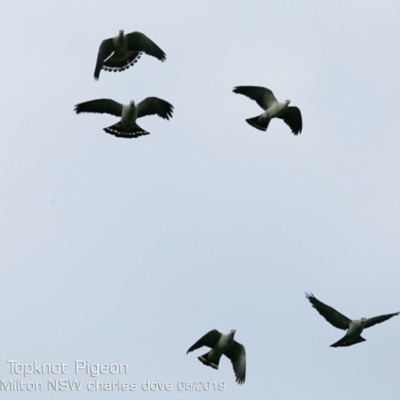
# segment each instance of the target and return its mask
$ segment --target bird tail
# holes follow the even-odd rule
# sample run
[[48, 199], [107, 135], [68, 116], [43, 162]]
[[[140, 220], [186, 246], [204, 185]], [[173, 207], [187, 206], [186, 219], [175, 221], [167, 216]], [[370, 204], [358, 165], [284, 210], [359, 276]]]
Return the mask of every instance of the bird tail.
[[102, 68], [107, 71], [112, 72], [123, 71], [133, 65], [141, 58], [142, 52], [133, 51], [129, 51], [125, 56], [119, 57], [115, 56], [115, 54], [105, 61]]
[[330, 346], [331, 347], [344, 347], [351, 346], [351, 345], [366, 341], [366, 339], [365, 339], [360, 336], [358, 338], [351, 340], [350, 340], [345, 336]]
[[136, 124], [128, 126], [129, 127], [124, 126], [121, 122], [119, 122], [115, 124], [106, 128], [104, 128], [104, 131], [108, 133], [118, 137], [129, 138], [137, 138], [137, 137], [150, 134], [150, 133], [146, 131]]
[[269, 118], [265, 119], [262, 119], [260, 118], [262, 114], [258, 116], [252, 118], [246, 119], [246, 122], [257, 129], [261, 130], [262, 131], [266, 131], [267, 128], [269, 124], [270, 120]]
[[215, 369], [218, 369], [219, 365], [219, 362], [220, 358], [219, 358], [216, 360], [210, 361], [208, 358], [210, 352], [208, 352], [203, 355], [198, 357], [198, 358], [202, 363]]

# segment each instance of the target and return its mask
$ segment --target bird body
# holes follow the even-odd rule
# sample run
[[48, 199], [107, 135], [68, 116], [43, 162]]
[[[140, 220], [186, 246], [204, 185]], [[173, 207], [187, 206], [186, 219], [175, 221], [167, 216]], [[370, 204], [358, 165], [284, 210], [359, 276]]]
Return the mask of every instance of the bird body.
[[260, 115], [252, 118], [246, 119], [249, 124], [258, 129], [264, 131], [266, 130], [272, 118], [276, 118], [283, 114], [285, 110], [290, 102], [290, 100], [283, 102], [277, 102], [275, 103], [263, 113]]
[[278, 102], [271, 90], [263, 87], [253, 86], [238, 86], [233, 89], [234, 93], [242, 94], [257, 102], [258, 105], [265, 110], [265, 112], [253, 118], [245, 119], [248, 123], [257, 129], [264, 131], [266, 131], [272, 118], [278, 118], [283, 119], [286, 124], [290, 127], [294, 135], [300, 134], [302, 130], [302, 118], [300, 110], [296, 107], [289, 106], [291, 100], [286, 100], [283, 102]]
[[125, 35], [123, 30], [120, 30], [118, 35], [112, 38], [103, 40], [99, 47], [96, 65], [94, 74], [94, 78], [98, 81], [101, 70], [103, 69], [107, 71], [123, 71], [136, 63], [143, 53], [145, 53], [162, 61], [166, 61], [166, 54], [151, 40], [147, 36], [140, 32], [133, 32]]
[[76, 113], [88, 112], [99, 113], [107, 113], [121, 118], [119, 122], [104, 129], [106, 132], [119, 137], [130, 138], [136, 138], [150, 133], [139, 126], [136, 122], [137, 118], [143, 117], [143, 116], [156, 114], [161, 117], [168, 120], [172, 117], [173, 107], [171, 104], [157, 97], [149, 97], [136, 104], [133, 100], [127, 105], [122, 104], [110, 99], [99, 99], [77, 104], [75, 108]]
[[[112, 38], [113, 45], [114, 49], [114, 52], [112, 56], [115, 59], [119, 59], [121, 60], [127, 55], [128, 51], [127, 39], [125, 35], [123, 30], [120, 30], [118, 35]], [[107, 65], [103, 65], [103, 69], [107, 70], [108, 69]]]
[[385, 321], [395, 316], [400, 314], [400, 312], [382, 315], [370, 318], [362, 318], [358, 320], [352, 320], [337, 311], [333, 308], [319, 301], [312, 293], [310, 294], [306, 293], [307, 298], [315, 309], [330, 323], [338, 329], [347, 330], [345, 336], [338, 341], [332, 344], [331, 347], [341, 347], [350, 346], [367, 340], [360, 336], [364, 329], [368, 328], [374, 325]]
[[208, 365], [215, 369], [218, 369], [219, 363], [221, 357], [225, 352], [232, 344], [234, 340], [234, 331], [232, 331], [226, 335], [222, 334], [216, 345], [208, 352], [197, 358], [206, 365]]
[[348, 346], [365, 341], [367, 340], [363, 338], [362, 339], [361, 334], [363, 331], [365, 326], [366, 318], [362, 318], [358, 320], [352, 320], [349, 325], [349, 327], [344, 337], [339, 340], [331, 345], [331, 347], [343, 347]]
[[134, 137], [142, 136], [143, 135], [148, 134], [148, 132], [144, 130], [139, 126], [137, 125], [136, 120], [138, 116], [138, 108], [133, 100], [129, 104], [125, 105], [126, 104], [122, 105], [121, 121], [111, 126], [104, 129], [107, 133], [113, 134], [117, 136], [122, 136], [123, 133], [130, 134]]
[[277, 102], [274, 104], [263, 113], [260, 117], [263, 119], [270, 119], [278, 117], [283, 113], [288, 106], [291, 100], [287, 100], [283, 102]]
[[114, 48], [114, 52], [119, 55], [126, 51], [127, 49], [127, 40], [123, 30], [120, 30], [118, 35], [112, 38], [113, 40]]
[[122, 110], [121, 121], [123, 121], [128, 125], [133, 123], [136, 121], [138, 114], [138, 108], [133, 100], [128, 104], [126, 106], [124, 103]]
[[236, 382], [242, 385], [245, 381], [246, 373], [246, 354], [244, 346], [234, 340], [234, 336], [237, 330], [232, 329], [229, 333], [225, 335], [214, 329], [206, 334], [188, 349], [187, 353], [197, 349], [203, 346], [211, 347], [211, 350], [198, 358], [202, 363], [215, 369], [218, 369], [220, 360], [223, 354], [230, 359], [232, 363], [236, 378]]

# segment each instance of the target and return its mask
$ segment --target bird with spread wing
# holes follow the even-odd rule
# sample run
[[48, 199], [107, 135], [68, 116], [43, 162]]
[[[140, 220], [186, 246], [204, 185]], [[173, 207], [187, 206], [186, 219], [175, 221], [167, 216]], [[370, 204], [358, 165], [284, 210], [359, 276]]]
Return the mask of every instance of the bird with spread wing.
[[143, 53], [145, 53], [158, 59], [162, 62], [166, 60], [166, 55], [163, 50], [159, 47], [151, 40], [147, 36], [140, 32], [135, 32], [124, 34], [124, 30], [120, 30], [118, 35], [115, 37], [103, 40], [99, 47], [96, 65], [95, 67], [94, 78], [98, 80], [102, 69], [108, 71], [123, 71], [136, 63]]
[[265, 112], [255, 117], [247, 119], [246, 120], [249, 124], [259, 130], [266, 131], [272, 118], [278, 118], [283, 119], [286, 124], [290, 127], [294, 135], [300, 134], [302, 130], [302, 116], [298, 107], [289, 106], [290, 100], [286, 100], [283, 102], [278, 102], [276, 98], [271, 90], [263, 87], [253, 86], [238, 86], [233, 89], [234, 93], [245, 95], [251, 99], [256, 101], [259, 106], [265, 110]]
[[385, 321], [395, 316], [400, 314], [400, 312], [382, 315], [370, 318], [362, 318], [358, 320], [352, 320], [342, 314], [319, 300], [312, 294], [305, 293], [306, 297], [312, 305], [330, 324], [339, 329], [347, 330], [345, 336], [338, 341], [332, 344], [331, 347], [341, 347], [350, 346], [367, 340], [360, 336], [364, 329], [368, 328]]
[[149, 134], [149, 132], [137, 125], [136, 120], [144, 116], [157, 114], [160, 117], [169, 120], [172, 116], [173, 110], [173, 106], [169, 103], [157, 97], [148, 97], [136, 104], [133, 100], [127, 105], [122, 104], [110, 99], [98, 99], [85, 102], [76, 105], [74, 110], [78, 113], [86, 112], [97, 113], [107, 113], [121, 118], [121, 120], [115, 124], [104, 129], [106, 132], [118, 137], [131, 138], [136, 138], [140, 136]]
[[237, 330], [232, 329], [229, 333], [225, 335], [214, 329], [207, 333], [188, 349], [187, 353], [191, 352], [203, 346], [211, 347], [211, 350], [198, 358], [202, 363], [215, 369], [218, 369], [221, 356], [224, 355], [230, 359], [232, 363], [236, 378], [236, 383], [241, 384], [245, 383], [246, 374], [246, 354], [244, 346], [234, 340], [234, 336]]

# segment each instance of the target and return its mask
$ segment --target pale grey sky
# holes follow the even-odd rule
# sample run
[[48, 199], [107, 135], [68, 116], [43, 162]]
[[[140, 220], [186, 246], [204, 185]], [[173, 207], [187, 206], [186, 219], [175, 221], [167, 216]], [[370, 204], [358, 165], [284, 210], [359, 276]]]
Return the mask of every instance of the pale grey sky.
[[[2, 229], [0, 297], [2, 308], [0, 379], [43, 382], [42, 392], [1, 391], [2, 400], [27, 399], [219, 399], [358, 400], [397, 399], [400, 388], [400, 317], [364, 331], [366, 342], [347, 348], [329, 348], [344, 333], [328, 324], [305, 299], [306, 290], [349, 317], [359, 318], [400, 311], [399, 191], [400, 176], [398, 114], [400, 88], [399, 5], [397, 1], [184, 1], [71, 1], [65, 2], [4, 0], [0, 3], [3, 62], [1, 67], [2, 141], [0, 148]], [[101, 129], [118, 121], [113, 115], [74, 114], [74, 104], [98, 98], [111, 98], [120, 102], [139, 101], [153, 95], [174, 104], [175, 112], [170, 122], [152, 115], [139, 122], [151, 135], [129, 140], [110, 136]], [[144, 32], [168, 54], [166, 63], [144, 55], [134, 67], [122, 73], [101, 73], [98, 83], [92, 78], [100, 41], [116, 35], [119, 29]], [[233, 328], [247, 352], [247, 383], [237, 386], [229, 360], [223, 359], [217, 372], [196, 360], [204, 349], [186, 355], [186, 351], [201, 335], [214, 328], [226, 333]], [[296, 138], [282, 121], [273, 119], [266, 133], [255, 130], [244, 121], [262, 112], [256, 103], [231, 91], [237, 85], [268, 86], [279, 100], [289, 99], [303, 111], [303, 133]], [[72, 371], [76, 359], [96, 364], [128, 364], [128, 374], [104, 374], [96, 379], [105, 382], [136, 382], [136, 392], [86, 390], [96, 378]], [[8, 360], [69, 365], [69, 375], [11, 375]], [[185, 392], [177, 389], [180, 381], [226, 382], [226, 390]], [[47, 391], [47, 380], [60, 378], [83, 380], [81, 390], [61, 392]], [[172, 384], [172, 392], [144, 392], [141, 385], [146, 381]]]

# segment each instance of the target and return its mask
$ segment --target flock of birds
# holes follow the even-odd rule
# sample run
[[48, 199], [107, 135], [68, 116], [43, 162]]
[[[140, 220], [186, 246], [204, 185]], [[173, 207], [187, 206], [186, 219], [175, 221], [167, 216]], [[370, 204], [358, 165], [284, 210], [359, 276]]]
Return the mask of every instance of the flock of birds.
[[[202, 363], [213, 368], [218, 369], [220, 359], [223, 354], [231, 360], [236, 378], [237, 384], [244, 384], [246, 376], [246, 354], [244, 346], [233, 339], [237, 330], [232, 329], [229, 334], [223, 335], [218, 330], [213, 330], [207, 333], [188, 349], [187, 353], [204, 346], [210, 347], [211, 350], [198, 358]], [[338, 329], [347, 330], [345, 336], [330, 346], [333, 347], [347, 347], [367, 340], [361, 336], [362, 330], [383, 322], [395, 316], [400, 314], [400, 312], [382, 315], [370, 318], [363, 318], [356, 320], [352, 320], [342, 314], [333, 308], [320, 301], [312, 294], [305, 293], [307, 298], [315, 309], [332, 325]]]
[[[85, 102], [76, 105], [74, 110], [78, 113], [86, 112], [105, 113], [120, 117], [120, 121], [103, 129], [108, 133], [118, 137], [135, 138], [150, 133], [137, 125], [136, 120], [144, 116], [155, 114], [167, 120], [172, 117], [173, 106], [165, 100], [155, 97], [148, 97], [138, 103], [132, 100], [129, 104], [125, 105], [110, 99], [98, 99]], [[106, 71], [123, 71], [134, 65], [143, 53], [150, 55], [162, 61], [166, 61], [166, 54], [155, 43], [142, 33], [135, 32], [124, 35], [124, 30], [120, 30], [118, 36], [101, 41], [94, 74], [94, 78], [98, 80], [102, 69]], [[265, 132], [272, 118], [280, 118], [289, 126], [295, 136], [302, 132], [302, 116], [298, 107], [289, 106], [290, 100], [278, 102], [271, 90], [263, 87], [253, 86], [238, 86], [233, 89], [234, 93], [243, 94], [256, 102], [265, 111], [257, 116], [245, 120], [252, 126]], [[231, 360], [236, 378], [237, 383], [244, 384], [246, 376], [246, 351], [243, 345], [234, 340], [236, 330], [232, 329], [228, 334], [223, 334], [214, 329], [204, 335], [188, 349], [187, 353], [191, 352], [204, 346], [209, 347], [211, 350], [197, 358], [204, 364], [218, 370], [220, 358], [224, 355]], [[352, 320], [319, 300], [312, 294], [306, 293], [306, 297], [317, 311], [334, 327], [347, 331], [344, 337], [334, 343], [330, 347], [341, 347], [350, 346], [367, 340], [360, 336], [364, 329], [368, 328], [400, 314], [400, 312], [356, 320]]]
[[[76, 104], [75, 109], [76, 113], [88, 112], [97, 113], [106, 113], [120, 117], [120, 121], [111, 126], [104, 128], [106, 132], [118, 137], [129, 138], [136, 138], [150, 133], [137, 125], [136, 120], [144, 116], [156, 114], [160, 117], [168, 120], [172, 117], [173, 107], [170, 103], [157, 97], [148, 97], [137, 104], [133, 99], [129, 104], [125, 105], [110, 99], [98, 99]], [[166, 60], [166, 53], [142, 32], [133, 32], [125, 35], [123, 30], [120, 30], [118, 36], [103, 40], [99, 48], [94, 74], [94, 78], [98, 80], [102, 69], [111, 72], [123, 71], [136, 63], [143, 53], [153, 56], [162, 62]], [[300, 108], [289, 106], [290, 100], [278, 102], [272, 91], [264, 87], [250, 86], [239, 86], [234, 88], [233, 92], [244, 95], [257, 102], [260, 107], [264, 109], [263, 113], [255, 117], [246, 120], [250, 125], [262, 131], [266, 131], [271, 118], [281, 118], [291, 129], [294, 135], [299, 135], [302, 130], [302, 118]]]

